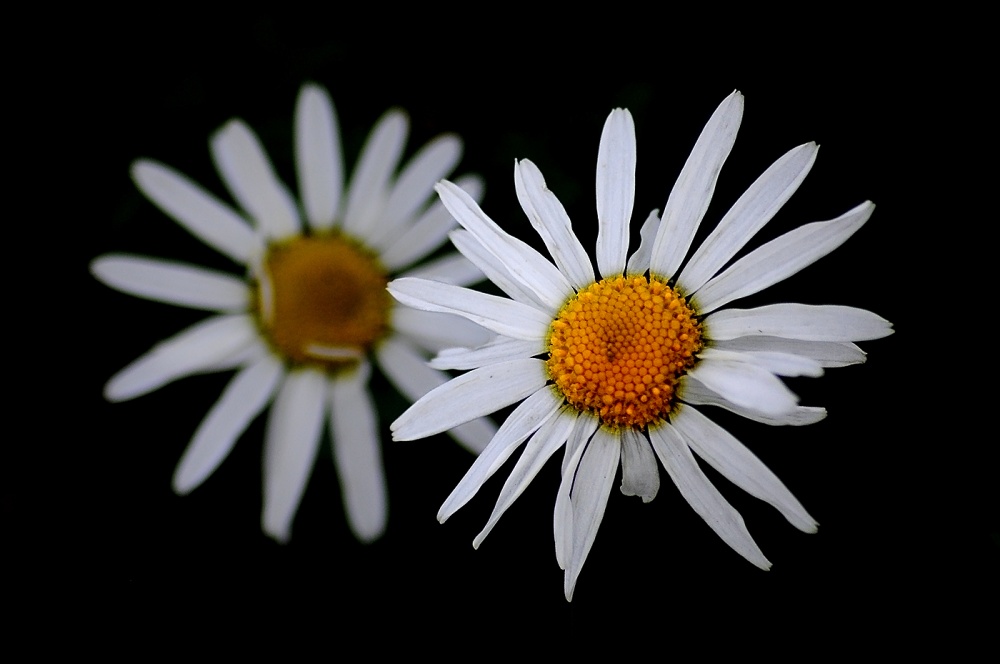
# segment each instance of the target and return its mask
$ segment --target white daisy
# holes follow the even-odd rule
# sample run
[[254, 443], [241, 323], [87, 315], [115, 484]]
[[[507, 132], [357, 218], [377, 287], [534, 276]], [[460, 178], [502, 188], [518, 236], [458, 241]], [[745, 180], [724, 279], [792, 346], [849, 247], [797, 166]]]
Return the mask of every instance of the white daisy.
[[554, 516], [555, 549], [568, 601], [598, 530], [619, 462], [622, 469], [621, 492], [652, 501], [660, 485], [657, 457], [686, 501], [730, 547], [762, 569], [770, 566], [737, 512], [704, 475], [695, 455], [747, 492], [775, 506], [797, 529], [814, 533], [818, 525], [783, 484], [753, 453], [699, 410], [702, 405], [715, 405], [770, 425], [805, 425], [824, 418], [825, 409], [801, 406], [779, 376], [819, 376], [825, 368], [864, 362], [865, 354], [852, 342], [890, 335], [891, 323], [870, 312], [850, 307], [779, 304], [748, 309], [723, 308], [788, 277], [836, 248], [863, 225], [875, 207], [868, 201], [830, 221], [806, 224], [730, 262], [798, 188], [814, 162], [818, 147], [813, 142], [792, 149], [766, 170], [737, 201], [697, 250], [684, 262], [742, 118], [743, 97], [736, 91], [720, 104], [701, 134], [668, 199], [662, 219], [654, 209], [642, 227], [640, 247], [627, 258], [635, 179], [636, 149], [633, 119], [627, 110], [613, 110], [604, 126], [597, 164], [597, 273], [572, 229], [570, 219], [534, 164], [526, 160], [515, 163], [515, 187], [519, 202], [556, 263], [504, 232], [456, 185], [442, 181], [436, 190], [464, 229], [451, 232], [452, 240], [510, 299], [417, 279], [397, 279], [388, 288], [399, 301], [429, 311], [459, 314], [501, 335], [477, 350], [444, 350], [431, 366], [470, 371], [427, 393], [391, 425], [396, 440], [409, 440], [445, 431], [470, 419], [521, 401], [439, 510], [442, 523], [470, 499], [524, 440], [527, 444], [505, 484], [491, 518], [473, 543], [477, 547], [556, 449], [565, 446]]
[[[459, 318], [417, 311], [396, 305], [384, 290], [389, 277], [440, 248], [456, 223], [438, 200], [428, 206], [434, 183], [451, 172], [461, 157], [461, 141], [447, 134], [432, 140], [396, 174], [408, 131], [408, 120], [401, 111], [388, 111], [372, 130], [349, 185], [345, 189], [339, 131], [332, 103], [325, 89], [308, 84], [300, 91], [295, 114], [295, 155], [302, 209], [277, 177], [256, 135], [240, 120], [229, 121], [211, 138], [211, 153], [223, 181], [243, 210], [239, 213], [167, 165], [139, 159], [132, 167], [132, 179], [149, 199], [190, 232], [244, 268], [239, 276], [179, 263], [126, 255], [106, 255], [93, 260], [91, 273], [107, 285], [133, 295], [215, 313], [207, 319], [162, 342], [112, 377], [104, 390], [109, 401], [127, 400], [151, 392], [174, 380], [197, 373], [236, 369], [236, 374], [196, 431], [176, 470], [172, 486], [182, 495], [200, 485], [221, 463], [250, 422], [273, 401], [265, 432], [262, 530], [279, 541], [286, 541], [327, 421], [349, 524], [358, 539], [371, 542], [383, 533], [388, 514], [375, 404], [367, 390], [372, 356], [399, 392], [412, 401], [449, 378], [426, 364], [426, 358], [443, 347], [484, 343], [489, 338], [481, 328]], [[405, 273], [460, 285], [478, 281], [483, 274], [461, 255], [454, 253]], [[451, 434], [472, 452], [480, 452], [497, 430], [489, 421], [471, 419]], [[482, 184], [476, 176], [457, 180], [473, 198], [481, 196]]]

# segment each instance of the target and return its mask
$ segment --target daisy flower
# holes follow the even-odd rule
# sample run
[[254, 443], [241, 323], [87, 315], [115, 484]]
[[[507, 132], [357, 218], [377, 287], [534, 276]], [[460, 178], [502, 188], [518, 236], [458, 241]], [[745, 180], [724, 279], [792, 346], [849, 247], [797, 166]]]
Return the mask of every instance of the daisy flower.
[[734, 143], [742, 115], [743, 97], [736, 91], [720, 104], [698, 139], [669, 196], [661, 218], [654, 209], [641, 228], [638, 250], [627, 256], [635, 181], [636, 147], [633, 119], [627, 110], [615, 109], [604, 124], [597, 161], [597, 274], [562, 205], [548, 189], [538, 168], [527, 159], [515, 163], [515, 189], [521, 205], [555, 263], [499, 228], [461, 188], [445, 180], [436, 191], [463, 228], [450, 234], [456, 247], [482, 270], [510, 299], [408, 277], [390, 282], [389, 291], [401, 302], [427, 311], [458, 314], [500, 335], [480, 348], [444, 350], [431, 366], [469, 371], [422, 397], [391, 425], [395, 440], [408, 440], [443, 432], [474, 418], [521, 401], [437, 513], [442, 523], [465, 504], [522, 443], [527, 442], [483, 531], [473, 540], [476, 548], [553, 453], [564, 447], [561, 481], [554, 510], [555, 551], [569, 601], [600, 524], [619, 463], [622, 493], [651, 501], [660, 487], [658, 460], [685, 500], [730, 547], [762, 570], [771, 567], [737, 512], [707, 478], [696, 457], [742, 489], [774, 506], [796, 529], [815, 533], [817, 524], [779, 479], [746, 447], [702, 412], [701, 406], [716, 406], [769, 425], [806, 425], [826, 417], [824, 408], [800, 406], [781, 376], [820, 376], [825, 368], [864, 362], [865, 354], [852, 342], [890, 335], [890, 322], [858, 308], [785, 303], [746, 309], [726, 306], [793, 275], [839, 246], [868, 220], [875, 206], [867, 201], [833, 220], [807, 224], [732, 260], [795, 192], [812, 166], [818, 149], [813, 142], [792, 149], [770, 166], [743, 194], [693, 254], [684, 261], [710, 201], [719, 173]]
[[[236, 369], [236, 373], [196, 431], [175, 472], [172, 485], [178, 494], [189, 493], [217, 469], [251, 421], [269, 406], [264, 449], [262, 529], [273, 538], [286, 542], [327, 423], [348, 521], [358, 540], [372, 541], [385, 531], [387, 500], [375, 405], [367, 388], [373, 359], [405, 398], [412, 400], [447, 381], [447, 375], [426, 365], [429, 356], [447, 346], [483, 344], [489, 337], [481, 328], [459, 318], [417, 311], [396, 305], [384, 289], [391, 275], [414, 264], [445, 243], [455, 221], [438, 200], [429, 204], [434, 183], [451, 172], [461, 157], [461, 140], [445, 134], [429, 142], [396, 174], [408, 131], [408, 120], [400, 110], [387, 112], [372, 130], [346, 189], [336, 113], [326, 90], [314, 85], [303, 86], [295, 110], [295, 160], [302, 207], [276, 175], [256, 135], [240, 120], [231, 120], [212, 136], [210, 146], [214, 164], [241, 211], [234, 209], [168, 166], [144, 158], [132, 164], [132, 178], [145, 196], [188, 231], [239, 265], [241, 274], [222, 273], [182, 263], [128, 255], [104, 255], [91, 262], [92, 275], [110, 287], [140, 297], [212, 312], [210, 317], [160, 343], [112, 377], [104, 390], [109, 401], [123, 401], [149, 393], [176, 379], [198, 373]], [[453, 253], [404, 273], [461, 285], [478, 281], [483, 274], [461, 255]], [[472, 419], [450, 432], [456, 440], [477, 454], [497, 431], [491, 422]], [[480, 197], [481, 180], [470, 175], [457, 181], [472, 198]]]

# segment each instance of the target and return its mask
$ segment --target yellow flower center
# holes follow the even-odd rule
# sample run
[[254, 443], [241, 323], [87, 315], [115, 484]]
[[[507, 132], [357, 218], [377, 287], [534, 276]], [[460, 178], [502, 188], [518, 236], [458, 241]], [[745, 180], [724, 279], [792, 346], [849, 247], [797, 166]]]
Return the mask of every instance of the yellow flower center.
[[642, 428], [668, 417], [674, 402], [677, 382], [695, 363], [694, 355], [702, 348], [700, 325], [684, 299], [666, 283], [655, 277], [617, 277], [602, 280], [580, 291], [561, 308], [550, 328], [548, 370], [551, 379], [568, 402], [580, 410], [595, 413], [605, 426]]
[[266, 254], [257, 286], [258, 317], [263, 333], [277, 352], [293, 363], [308, 364], [332, 370], [353, 364], [370, 349], [388, 330], [391, 299], [386, 289], [387, 275], [375, 256], [359, 245], [337, 233], [309, 236], [299, 236], [272, 244]]

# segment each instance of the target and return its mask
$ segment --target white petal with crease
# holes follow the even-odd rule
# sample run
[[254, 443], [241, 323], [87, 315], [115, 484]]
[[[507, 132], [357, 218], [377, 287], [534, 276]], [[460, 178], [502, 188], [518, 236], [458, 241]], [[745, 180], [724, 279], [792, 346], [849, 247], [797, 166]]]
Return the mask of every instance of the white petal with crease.
[[786, 415], [796, 408], [798, 398], [773, 373], [736, 354], [727, 354], [707, 353], [708, 357], [700, 361], [689, 374], [723, 397], [737, 405], [774, 417]]
[[621, 275], [625, 268], [629, 239], [629, 228], [634, 202], [636, 158], [635, 126], [631, 115], [626, 109], [614, 109], [605, 122], [599, 147], [596, 181], [597, 213], [599, 225], [596, 252], [598, 270], [603, 278]]
[[639, 496], [645, 504], [654, 499], [659, 489], [660, 481], [656, 458], [649, 443], [641, 433], [629, 428], [621, 431], [621, 445], [622, 483], [620, 488], [622, 493], [627, 496]]
[[892, 324], [868, 310], [838, 305], [810, 305], [794, 303], [781, 303], [749, 309], [728, 308], [714, 313], [705, 319], [704, 324], [712, 339], [730, 339], [750, 335], [763, 335], [813, 341], [845, 342], [860, 341], [881, 338], [892, 334]]

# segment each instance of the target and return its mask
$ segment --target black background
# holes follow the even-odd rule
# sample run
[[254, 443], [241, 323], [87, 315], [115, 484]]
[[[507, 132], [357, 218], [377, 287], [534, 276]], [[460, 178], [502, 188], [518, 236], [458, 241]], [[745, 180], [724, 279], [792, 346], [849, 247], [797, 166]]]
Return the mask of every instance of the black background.
[[[112, 606], [103, 619], [134, 626], [171, 606], [171, 635], [181, 643], [219, 620], [246, 617], [266, 625], [307, 616], [324, 625], [333, 652], [343, 652], [365, 625], [388, 638], [410, 627], [441, 649], [541, 634], [563, 643], [626, 642], [632, 635], [670, 653], [670, 641], [703, 629], [720, 640], [698, 642], [711, 649], [740, 627], [760, 628], [737, 644], [756, 651], [794, 633], [816, 644], [917, 646], [924, 635], [974, 634], [996, 611], [998, 531], [989, 434], [973, 432], [976, 390], [964, 371], [996, 366], [971, 359], [977, 345], [974, 249], [980, 217], [962, 207], [975, 174], [953, 147], [973, 147], [981, 117], [969, 103], [968, 78], [953, 76], [961, 49], [945, 64], [927, 41], [895, 42], [872, 23], [760, 36], [748, 28], [723, 34], [702, 24], [652, 25], [659, 17], [627, 15], [574, 36], [569, 24], [420, 21], [404, 37], [375, 19], [328, 21], [269, 14], [139, 16], [113, 23], [88, 15], [64, 34], [41, 36], [24, 54], [24, 142], [27, 210], [16, 217], [30, 235], [16, 247], [13, 306], [43, 324], [29, 334], [14, 332], [17, 375], [25, 379], [9, 417], [32, 424], [15, 432], [3, 509], [12, 528], [10, 586], [44, 602], [36, 617], [92, 618], [92, 602]], [[349, 169], [370, 127], [388, 107], [404, 107], [412, 120], [407, 156], [439, 132], [454, 131], [466, 142], [460, 172], [479, 172], [487, 184], [483, 208], [507, 230], [538, 246], [513, 194], [513, 159], [531, 158], [562, 201], [588, 249], [595, 239], [594, 172], [602, 122], [613, 107], [627, 107], [635, 118], [639, 158], [633, 238], [649, 209], [661, 207], [689, 150], [715, 106], [736, 87], [747, 97], [742, 127], [705, 220], [715, 222], [764, 168], [793, 146], [815, 139], [823, 147], [808, 180], [762, 234], [761, 241], [804, 223], [832, 218], [868, 198], [879, 206], [868, 224], [836, 252], [754, 300], [846, 304], [873, 310], [896, 324], [893, 337], [862, 344], [869, 362], [791, 384], [806, 404], [827, 406], [829, 418], [808, 428], [771, 428], [731, 419], [721, 420], [777, 473], [821, 524], [818, 535], [800, 534], [771, 509], [714, 475], [774, 567], [762, 573], [732, 552], [689, 509], [664, 474], [660, 495], [647, 506], [614, 490], [572, 603], [565, 603], [550, 532], [559, 466], [549, 463], [476, 552], [470, 542], [488, 518], [511, 461], [445, 526], [435, 522], [436, 510], [472, 459], [446, 437], [393, 444], [387, 426], [406, 406], [380, 376], [372, 380], [381, 417], [391, 516], [385, 538], [367, 547], [354, 540], [345, 523], [328, 441], [324, 444], [286, 546], [260, 533], [262, 416], [208, 482], [184, 498], [171, 493], [170, 477], [196, 426], [230, 377], [227, 373], [187, 378], [133, 401], [109, 405], [100, 394], [106, 379], [154, 343], [200, 319], [202, 314], [126, 296], [97, 283], [87, 272], [90, 259], [119, 250], [234, 270], [146, 201], [129, 179], [129, 164], [138, 157], [160, 159], [228, 201], [208, 154], [207, 137], [227, 119], [240, 116], [259, 134], [279, 173], [294, 188], [291, 122], [297, 90], [305, 80], [325, 85], [337, 107]], [[302, 636], [293, 630], [239, 635], [294, 643]]]

